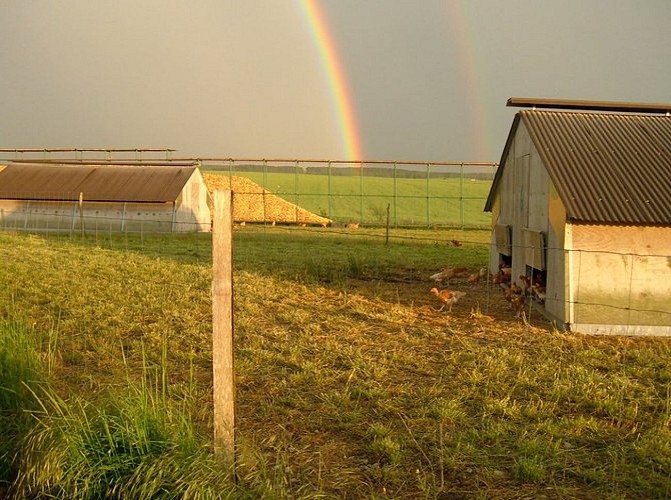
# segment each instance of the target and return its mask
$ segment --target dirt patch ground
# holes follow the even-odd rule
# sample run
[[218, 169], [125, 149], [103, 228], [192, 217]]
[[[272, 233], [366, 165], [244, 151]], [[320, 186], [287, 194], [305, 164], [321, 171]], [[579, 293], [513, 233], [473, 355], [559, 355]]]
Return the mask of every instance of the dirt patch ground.
[[214, 191], [231, 189], [234, 193], [233, 210], [233, 217], [235, 222], [260, 222], [286, 224], [327, 225], [331, 223], [330, 219], [319, 216], [285, 200], [265, 189], [245, 177], [212, 174], [204, 173], [204, 178], [210, 192]]

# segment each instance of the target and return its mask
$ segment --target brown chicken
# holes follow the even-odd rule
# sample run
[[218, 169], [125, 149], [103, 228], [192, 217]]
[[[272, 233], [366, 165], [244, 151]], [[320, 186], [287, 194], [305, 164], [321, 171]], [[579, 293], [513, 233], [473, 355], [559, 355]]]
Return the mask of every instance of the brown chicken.
[[522, 293], [526, 296], [529, 292], [530, 294], [531, 286], [531, 278], [525, 275], [520, 275], [519, 278], [522, 284], [521, 286], [522, 288]]
[[512, 268], [509, 264], [501, 263], [499, 266], [499, 270], [505, 274], [511, 274], [512, 270]]
[[478, 273], [474, 273], [469, 275], [467, 278], [467, 282], [471, 284], [476, 284], [487, 276], [487, 268], [481, 268]]
[[504, 271], [500, 270], [492, 276], [492, 283], [495, 284], [503, 284], [510, 283], [511, 279], [511, 274], [509, 273], [505, 273]]
[[452, 268], [448, 267], [439, 272], [434, 274], [430, 276], [430, 279], [439, 283], [446, 280], [449, 284], [450, 279], [454, 278], [464, 273], [468, 273], [468, 270], [464, 267], [458, 267]]
[[516, 317], [521, 317], [524, 311], [525, 303], [525, 296], [520, 294], [513, 294], [510, 301], [511, 303], [511, 307], [516, 311]]
[[445, 289], [440, 291], [435, 287], [430, 290], [442, 303], [442, 305], [438, 311], [442, 311], [448, 305], [448, 312], [451, 312], [452, 306], [465, 296], [465, 292], [457, 291], [453, 291]]
[[532, 297], [538, 302], [541, 304], [544, 304], [546, 297], [546, 290], [545, 286], [539, 285], [534, 283], [531, 288]]

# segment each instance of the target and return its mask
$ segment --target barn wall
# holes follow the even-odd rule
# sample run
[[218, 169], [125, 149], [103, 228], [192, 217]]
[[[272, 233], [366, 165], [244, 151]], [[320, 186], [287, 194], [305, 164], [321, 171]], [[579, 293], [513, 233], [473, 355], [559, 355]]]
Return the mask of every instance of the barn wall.
[[[513, 141], [510, 148], [509, 153], [504, 162], [499, 168], [502, 172], [502, 176], [499, 182], [499, 188], [496, 193], [492, 205], [492, 223], [493, 227], [497, 225], [508, 225], [512, 226], [514, 217], [514, 205], [510, 201], [510, 195], [513, 191], [515, 178], [514, 163], [516, 145]], [[498, 269], [499, 259], [495, 238], [494, 231], [492, 231], [490, 258], [489, 268], [493, 273]]]
[[176, 202], [152, 203], [117, 202], [69, 201], [58, 201], [0, 200], [0, 229], [7, 229], [37, 231], [79, 231], [83, 231], [136, 232], [174, 232], [209, 231], [211, 222], [210, 211], [207, 203], [208, 191], [201, 173], [196, 169], [185, 185]]
[[567, 253], [565, 249], [565, 237], [566, 215], [565, 208], [554, 185], [548, 179], [549, 185], [547, 229], [547, 247], [546, 256], [547, 280], [545, 310], [562, 324], [568, 323], [569, 319], [568, 294], [567, 289], [568, 278]]
[[193, 174], [186, 183], [175, 204], [177, 208], [175, 216], [175, 223], [173, 227], [174, 231], [181, 232], [204, 231], [209, 231], [211, 224], [211, 219], [210, 210], [207, 202], [209, 194], [206, 184], [200, 170], [196, 169]]
[[70, 231], [107, 231], [116, 232], [125, 231], [132, 232], [171, 232], [173, 221], [173, 203], [133, 203], [89, 202], [85, 201], [81, 204], [77, 201], [28, 201], [0, 200], [0, 228], [7, 229], [44, 232], [49, 231], [63, 232]]
[[671, 247], [671, 228], [630, 226], [574, 225], [567, 226], [567, 232], [570, 236], [572, 250], [569, 258], [571, 275], [569, 294], [572, 302], [573, 329], [588, 333], [671, 334], [671, 257], [668, 252]]

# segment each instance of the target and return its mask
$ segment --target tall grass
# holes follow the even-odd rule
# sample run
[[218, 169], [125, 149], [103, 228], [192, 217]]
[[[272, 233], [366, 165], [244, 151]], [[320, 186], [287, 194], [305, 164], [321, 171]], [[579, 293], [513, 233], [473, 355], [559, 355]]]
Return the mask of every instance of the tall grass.
[[63, 397], [58, 394], [45, 371], [45, 352], [39, 349], [35, 331], [24, 328], [11, 322], [2, 322], [0, 329], [0, 436], [0, 494], [18, 498], [46, 497], [55, 498], [225, 498], [236, 492], [237, 498], [245, 494], [230, 481], [231, 472], [223, 469], [210, 452], [208, 439], [199, 434], [190, 418], [192, 401], [172, 399], [145, 375], [140, 386], [129, 380], [126, 391], [110, 391], [103, 400], [88, 400], [83, 395], [73, 394]]
[[224, 471], [211, 454], [205, 440], [195, 434], [188, 412], [171, 402], [153, 397], [146, 389], [131, 387], [127, 394], [110, 396], [103, 404], [93, 404], [79, 397], [64, 400], [51, 393], [42, 395], [40, 411], [33, 413], [38, 422], [22, 440], [17, 478], [10, 491], [20, 497], [51, 496], [58, 498], [217, 498], [231, 496], [236, 487], [229, 481], [230, 471]]
[[7, 488], [16, 472], [14, 461], [15, 457], [20, 451], [18, 440], [32, 424], [28, 413], [39, 406], [33, 392], [48, 383], [47, 375], [44, 370], [41, 358], [33, 335], [18, 323], [14, 321], [0, 320], [0, 437], [0, 488]]

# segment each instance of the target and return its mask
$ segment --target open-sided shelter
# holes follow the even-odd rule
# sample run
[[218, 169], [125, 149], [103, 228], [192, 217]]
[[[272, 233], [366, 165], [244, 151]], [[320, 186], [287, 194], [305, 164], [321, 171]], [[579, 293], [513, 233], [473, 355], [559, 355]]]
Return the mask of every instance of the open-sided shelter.
[[0, 228], [36, 231], [81, 231], [97, 230], [115, 232], [185, 232], [206, 231], [210, 229], [211, 217], [207, 202], [209, 194], [198, 165], [192, 162], [151, 164], [133, 162], [97, 164], [36, 162], [12, 162], [5, 166], [0, 166]]
[[522, 274], [544, 285], [545, 301], [534, 306], [561, 326], [584, 333], [643, 335], [671, 335], [671, 115], [671, 105], [529, 99], [511, 98], [507, 105], [532, 108], [519, 111], [514, 118], [485, 208], [492, 213], [492, 247], [490, 267], [495, 269], [502, 263], [512, 267], [512, 280], [517, 281]]

